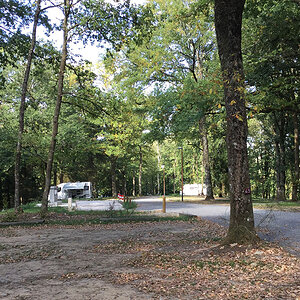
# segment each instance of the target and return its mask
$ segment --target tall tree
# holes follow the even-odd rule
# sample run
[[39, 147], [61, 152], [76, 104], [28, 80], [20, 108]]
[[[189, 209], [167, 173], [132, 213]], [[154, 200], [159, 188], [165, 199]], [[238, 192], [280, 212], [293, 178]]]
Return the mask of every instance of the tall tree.
[[230, 220], [229, 229], [227, 235], [227, 242], [235, 242], [239, 243], [246, 242], [250, 242], [256, 239], [250, 184], [248, 159], [247, 150], [247, 134], [248, 130], [246, 112], [244, 90], [244, 77], [241, 46], [241, 38], [242, 16], [244, 8], [245, 0], [215, 0], [215, 25], [217, 37], [218, 50], [220, 59], [223, 77], [224, 95], [227, 119], [227, 140], [228, 162], [230, 189]]
[[36, 11], [35, 11], [33, 27], [32, 32], [31, 45], [28, 54], [27, 62], [23, 81], [21, 98], [19, 114], [19, 127], [17, 145], [16, 149], [15, 168], [15, 193], [14, 197], [15, 205], [15, 209], [17, 212], [20, 208], [20, 167], [22, 147], [22, 140], [24, 128], [24, 123], [25, 103], [28, 83], [30, 72], [36, 41], [36, 34], [38, 23], [39, 17], [41, 10], [41, 0], [37, 0], [35, 4], [36, 6]]
[[56, 138], [58, 131], [58, 122], [62, 100], [65, 70], [67, 58], [68, 51], [67, 49], [69, 28], [68, 30], [69, 15], [70, 16], [71, 5], [69, 0], [64, 0], [64, 6], [63, 10], [64, 14], [63, 27], [62, 25], [63, 31], [63, 36], [62, 53], [61, 57], [59, 74], [58, 79], [58, 85], [56, 103], [53, 119], [53, 123], [51, 140], [47, 162], [46, 176], [45, 180], [45, 184], [42, 201], [42, 211], [43, 215], [47, 210], [48, 206], [48, 196], [50, 188], [51, 180], [51, 174], [53, 163], [55, 149], [56, 143]]

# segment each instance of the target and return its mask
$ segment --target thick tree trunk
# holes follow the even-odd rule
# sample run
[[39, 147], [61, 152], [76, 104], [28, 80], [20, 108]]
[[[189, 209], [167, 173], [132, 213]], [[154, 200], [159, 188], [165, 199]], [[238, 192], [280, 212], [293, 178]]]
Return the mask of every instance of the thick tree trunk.
[[36, 3], [36, 11], [35, 11], [33, 27], [32, 32], [31, 46], [28, 55], [26, 67], [22, 86], [22, 90], [20, 107], [19, 114], [19, 127], [17, 145], [16, 149], [15, 168], [15, 185], [14, 206], [17, 212], [20, 208], [20, 166], [21, 162], [22, 142], [24, 126], [25, 102], [30, 72], [32, 61], [33, 56], [36, 43], [36, 34], [41, 7], [40, 8], [41, 0], [37, 0]]
[[139, 147], [139, 151], [140, 149], [139, 154], [139, 193], [138, 193], [140, 197], [142, 194], [142, 160], [143, 158], [142, 153], [142, 149], [140, 145]]
[[59, 75], [58, 82], [58, 90], [55, 110], [54, 112], [52, 134], [51, 141], [48, 155], [45, 185], [42, 202], [42, 215], [46, 212], [48, 208], [48, 196], [50, 188], [51, 180], [51, 174], [54, 156], [56, 143], [56, 139], [58, 132], [58, 122], [59, 118], [62, 99], [63, 91], [64, 76], [67, 57], [68, 30], [67, 28], [69, 15], [70, 11], [70, 4], [69, 0], [64, 0], [64, 10], [63, 33], [63, 39], [62, 54], [61, 58]]
[[116, 164], [117, 158], [115, 157], [111, 157], [110, 162], [111, 160], [111, 179], [112, 193], [112, 197], [117, 197], [117, 193], [116, 176]]
[[299, 176], [300, 175], [299, 168], [299, 128], [298, 117], [297, 113], [294, 113], [293, 115], [294, 135], [294, 174], [292, 192], [292, 201], [297, 201], [298, 199]]
[[205, 200], [210, 200], [214, 199], [213, 192], [212, 182], [211, 177], [211, 172], [209, 160], [209, 152], [207, 135], [207, 131], [205, 125], [205, 115], [199, 122], [199, 129], [201, 137], [203, 150], [203, 163], [205, 174], [205, 180], [204, 180], [206, 188], [206, 195]]
[[285, 201], [286, 199], [286, 191], [285, 186], [286, 180], [285, 151], [285, 141], [286, 137], [285, 130], [285, 117], [283, 113], [280, 114], [279, 118], [277, 117], [275, 113], [274, 114], [274, 121], [275, 139], [275, 143], [276, 161], [275, 165], [276, 171], [276, 193], [275, 200], [278, 201]]
[[215, 0], [215, 24], [217, 37], [218, 49], [222, 71], [224, 90], [224, 96], [227, 119], [227, 139], [228, 163], [230, 187], [230, 223], [226, 241], [230, 243], [238, 242], [236, 243], [252, 242], [257, 239], [254, 227], [253, 209], [251, 196], [248, 159], [247, 150], [247, 136], [248, 132], [245, 103], [244, 90], [244, 79], [241, 46], [241, 35], [242, 17], [245, 0]]

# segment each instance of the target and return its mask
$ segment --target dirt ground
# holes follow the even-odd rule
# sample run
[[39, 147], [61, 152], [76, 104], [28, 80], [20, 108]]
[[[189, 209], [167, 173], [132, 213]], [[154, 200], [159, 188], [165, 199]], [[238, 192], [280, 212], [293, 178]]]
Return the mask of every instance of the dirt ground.
[[130, 224], [89, 225], [71, 226], [45, 225], [34, 227], [12, 227], [0, 229], [0, 299], [154, 299], [300, 299], [300, 267], [299, 260], [279, 247], [268, 244], [261, 244], [254, 247], [239, 246], [234, 244], [226, 247], [218, 245], [225, 233], [223, 228], [211, 222], [198, 219], [193, 221], [150, 222]]

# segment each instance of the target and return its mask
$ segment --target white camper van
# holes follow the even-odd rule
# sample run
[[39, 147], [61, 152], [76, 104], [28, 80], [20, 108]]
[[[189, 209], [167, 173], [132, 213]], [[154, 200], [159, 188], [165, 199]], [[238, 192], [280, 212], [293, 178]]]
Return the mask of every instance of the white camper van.
[[70, 183], [62, 183], [57, 186], [57, 199], [62, 200], [70, 198], [92, 198], [92, 186], [91, 182], [78, 182], [72, 183], [68, 182]]

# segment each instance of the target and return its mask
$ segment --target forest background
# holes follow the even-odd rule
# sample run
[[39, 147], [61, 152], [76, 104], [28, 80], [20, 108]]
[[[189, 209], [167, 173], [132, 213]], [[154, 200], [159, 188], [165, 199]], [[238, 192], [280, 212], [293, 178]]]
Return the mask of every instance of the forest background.
[[[1, 72], [0, 125], [0, 209], [14, 207], [16, 203], [16, 182], [19, 182], [19, 198], [23, 204], [42, 199], [47, 173], [53, 185], [69, 181], [89, 181], [93, 183], [95, 196], [115, 196], [117, 192], [129, 195], [162, 194], [162, 164], [166, 175], [166, 194], [177, 194], [181, 188], [181, 150], [184, 158], [183, 169], [184, 183], [205, 183], [209, 191], [209, 197], [227, 197], [230, 191], [226, 142], [226, 117], [222, 78], [215, 31], [213, 2], [200, 0], [174, 1], [148, 1], [142, 5], [133, 5], [126, 1], [114, 3], [102, 1], [34, 1], [0, 0], [0, 68]], [[247, 140], [252, 197], [282, 201], [299, 199], [299, 27], [300, 15], [298, 1], [252, 0], [246, 2], [243, 15], [242, 42], [245, 82], [246, 111], [249, 130]], [[103, 49], [98, 63], [91, 63], [69, 48], [72, 43], [92, 44]], [[62, 24], [52, 24], [47, 13], [52, 9], [62, 10]], [[63, 37], [61, 50], [42, 31], [50, 34], [57, 30]], [[22, 97], [24, 113], [24, 126], [20, 128]], [[57, 134], [52, 130], [56, 112]], [[31, 30], [35, 23], [37, 29], [36, 38]], [[235, 114], [236, 119], [242, 122], [240, 114]], [[30, 70], [27, 64], [31, 53]], [[19, 167], [19, 181], [15, 177]], [[28, 75], [26, 89], [26, 69]]]

